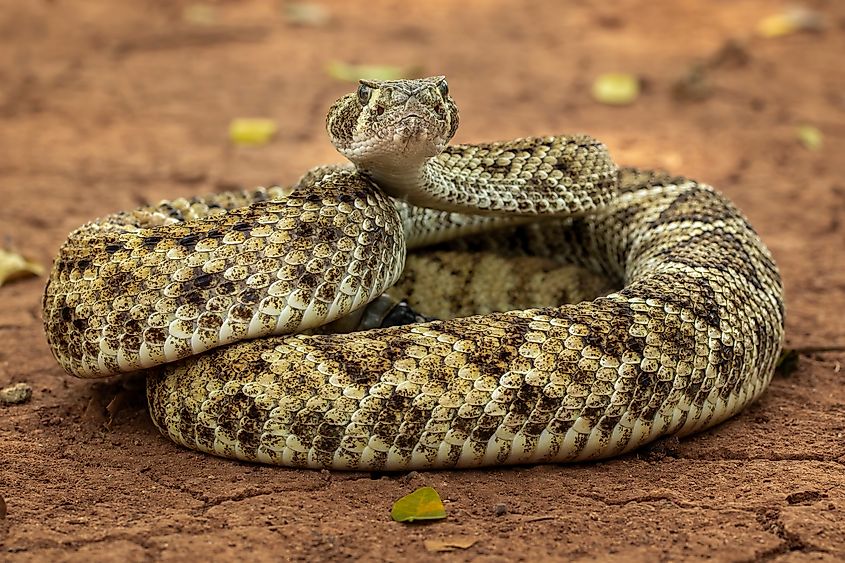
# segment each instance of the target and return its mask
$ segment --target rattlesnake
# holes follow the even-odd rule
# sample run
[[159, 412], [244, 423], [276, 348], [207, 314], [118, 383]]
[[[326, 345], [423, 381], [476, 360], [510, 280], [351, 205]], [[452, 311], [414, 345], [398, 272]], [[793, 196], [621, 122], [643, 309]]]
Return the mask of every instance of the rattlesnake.
[[[782, 344], [784, 312], [780, 277], [768, 251], [740, 212], [712, 187], [690, 180], [634, 169], [617, 170], [602, 143], [585, 136], [532, 138], [492, 144], [445, 146], [459, 123], [444, 77], [404, 81], [364, 81], [330, 109], [326, 127], [336, 146], [356, 166], [325, 166], [309, 172], [293, 189], [272, 188], [171, 201], [95, 220], [72, 233], [54, 263], [43, 301], [44, 326], [53, 354], [68, 373], [87, 378], [148, 368], [148, 396], [154, 424], [179, 444], [226, 457], [300, 467], [390, 470], [583, 460], [613, 456], [668, 434], [684, 435], [707, 428], [737, 413], [766, 389]], [[553, 264], [571, 263], [600, 274], [620, 288], [590, 301], [435, 320], [379, 296], [400, 276], [407, 248], [455, 241], [428, 265], [443, 277], [458, 272], [448, 261], [495, 255], [503, 264], [529, 254]], [[440, 284], [428, 274], [410, 284]]]

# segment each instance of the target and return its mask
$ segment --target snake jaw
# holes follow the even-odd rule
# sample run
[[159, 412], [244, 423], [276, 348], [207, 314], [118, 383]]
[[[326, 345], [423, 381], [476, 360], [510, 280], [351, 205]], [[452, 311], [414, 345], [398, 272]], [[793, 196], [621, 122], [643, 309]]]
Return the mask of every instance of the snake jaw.
[[391, 139], [395, 147], [393, 151], [414, 161], [421, 159], [425, 159], [435, 156], [441, 152], [444, 144], [438, 142], [440, 135], [429, 126], [430, 121], [417, 114], [413, 113], [400, 118], [397, 124], [392, 129]]

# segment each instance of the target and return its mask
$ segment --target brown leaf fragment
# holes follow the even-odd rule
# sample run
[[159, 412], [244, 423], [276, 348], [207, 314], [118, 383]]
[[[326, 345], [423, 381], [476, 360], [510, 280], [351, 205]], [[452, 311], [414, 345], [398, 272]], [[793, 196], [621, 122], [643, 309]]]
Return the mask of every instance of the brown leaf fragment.
[[673, 97], [678, 100], [689, 101], [699, 101], [708, 98], [713, 93], [713, 88], [707, 68], [701, 64], [695, 64], [689, 68], [686, 73], [673, 83], [672, 88]]
[[742, 43], [734, 40], [728, 40], [714, 53], [705, 59], [692, 64], [681, 77], [672, 84], [672, 92], [674, 97], [679, 100], [690, 101], [699, 101], [707, 98], [713, 94], [712, 74], [717, 68], [740, 67], [746, 65], [750, 59], [747, 49]]
[[803, 504], [812, 504], [828, 497], [828, 495], [817, 491], [808, 490], [810, 491], [803, 491], [790, 494], [786, 498], [789, 505]]
[[426, 550], [432, 552], [450, 552], [459, 549], [467, 549], [477, 543], [478, 538], [470, 536], [452, 536], [450, 537], [424, 540], [424, 545]]
[[751, 58], [747, 48], [743, 43], [736, 40], [727, 40], [720, 47], [706, 62], [711, 68], [722, 67], [742, 67], [749, 63]]
[[131, 395], [127, 389], [121, 389], [112, 399], [106, 407], [106, 410], [109, 416], [108, 420], [105, 424], [106, 429], [110, 429], [115, 417], [129, 402]]
[[6, 517], [7, 513], [7, 505], [5, 500], [1, 494], [0, 496], [0, 519], [2, 519]]
[[82, 415], [82, 420], [105, 425], [106, 421], [101, 403], [97, 396], [92, 396], [88, 401]]
[[549, 520], [553, 520], [557, 517], [550, 515], [543, 515], [545, 516], [541, 516], [531, 517], [524, 520], [526, 522], [536, 522]]

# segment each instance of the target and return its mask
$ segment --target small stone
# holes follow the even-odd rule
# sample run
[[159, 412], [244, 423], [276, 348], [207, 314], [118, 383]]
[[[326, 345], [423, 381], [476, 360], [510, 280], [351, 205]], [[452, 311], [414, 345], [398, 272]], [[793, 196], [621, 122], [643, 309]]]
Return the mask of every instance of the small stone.
[[827, 495], [816, 491], [803, 491], [801, 492], [793, 493], [785, 497], [789, 505], [801, 504], [811, 504], [827, 497]]
[[420, 474], [416, 471], [410, 471], [410, 472], [403, 476], [400, 480], [404, 483], [408, 483], [416, 479], [419, 475]]
[[508, 511], [507, 505], [504, 503], [497, 503], [494, 507], [494, 512], [496, 516], [501, 516], [507, 513]]
[[32, 397], [32, 390], [31, 386], [22, 382], [13, 384], [0, 390], [0, 404], [5, 404], [9, 405], [14, 404], [21, 404], [26, 402]]

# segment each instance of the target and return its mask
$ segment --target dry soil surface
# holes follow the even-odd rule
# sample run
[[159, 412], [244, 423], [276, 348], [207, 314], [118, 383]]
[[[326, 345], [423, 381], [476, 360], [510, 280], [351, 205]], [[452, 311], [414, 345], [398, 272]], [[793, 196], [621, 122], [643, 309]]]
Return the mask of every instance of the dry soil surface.
[[[325, 72], [331, 61], [419, 66], [426, 74], [446, 74], [463, 114], [457, 141], [468, 142], [583, 130], [605, 141], [621, 163], [671, 170], [714, 184], [740, 205], [771, 248], [783, 272], [788, 304], [787, 345], [805, 350], [796, 371], [776, 377], [765, 396], [740, 416], [706, 433], [602, 463], [384, 475], [279, 469], [223, 460], [181, 449], [159, 435], [147, 415], [141, 390], [130, 381], [81, 382], [64, 374], [48, 351], [40, 322], [41, 277], [0, 287], [0, 387], [23, 381], [34, 389], [28, 403], [0, 408], [0, 551], [1, 560], [340, 560], [641, 560], [807, 561], [845, 559], [845, 322], [845, 179], [845, 65], [845, 5], [834, 0], [809, 3], [825, 17], [826, 29], [767, 39], [755, 36], [756, 23], [784, 6], [763, 0], [651, 2], [376, 1], [324, 3], [331, 20], [315, 26], [292, 23], [282, 2], [230, 1], [196, 5], [178, 1], [95, 2], [58, 0], [3, 0], [0, 13], [0, 246], [20, 250], [46, 266], [69, 230], [96, 216], [159, 199], [273, 182], [289, 183], [314, 164], [339, 161], [323, 131], [324, 112], [334, 99], [352, 87]], [[391, 502], [421, 485], [433, 485], [446, 501], [447, 520], [412, 527], [390, 521]], [[644, 78], [643, 95], [629, 107], [610, 107], [592, 101], [589, 86], [598, 74], [618, 69]], [[243, 115], [275, 118], [281, 131], [263, 147], [236, 148], [226, 139], [228, 122]], [[702, 83], [691, 84], [705, 99], [678, 99], [672, 85], [702, 61], [710, 61]], [[796, 140], [796, 127], [814, 124], [824, 135], [822, 148], [810, 151]], [[441, 554], [431, 541], [459, 538], [473, 545]]]

